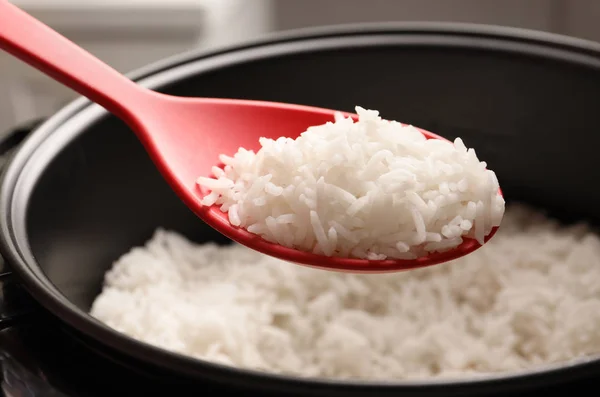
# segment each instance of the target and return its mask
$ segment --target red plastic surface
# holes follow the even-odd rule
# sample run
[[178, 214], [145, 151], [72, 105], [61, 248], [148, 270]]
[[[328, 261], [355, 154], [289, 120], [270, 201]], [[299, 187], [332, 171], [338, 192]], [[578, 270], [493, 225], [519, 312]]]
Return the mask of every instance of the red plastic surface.
[[[365, 272], [384, 272], [405, 270], [437, 264], [463, 256], [481, 247], [475, 240], [468, 239], [456, 249], [413, 260], [393, 260], [375, 261], [321, 256], [284, 247], [267, 241], [242, 229], [229, 224], [227, 216], [216, 207], [206, 208], [199, 204], [205, 192], [201, 192], [195, 182], [198, 176], [209, 176], [213, 165], [217, 164], [219, 153], [233, 155], [239, 147], [258, 150], [260, 137], [277, 138], [282, 135], [295, 138], [308, 127], [333, 120], [334, 110], [287, 104], [256, 101], [201, 98], [186, 98], [164, 95], [141, 87], [39, 21], [5, 0], [0, 0], [0, 47], [105, 108], [127, 123], [135, 133], [166, 180], [187, 206], [212, 227], [229, 238], [263, 253], [288, 261], [308, 266], [342, 271]], [[421, 130], [428, 139], [445, 139], [427, 131]], [[486, 242], [496, 233], [496, 228], [486, 238]]]

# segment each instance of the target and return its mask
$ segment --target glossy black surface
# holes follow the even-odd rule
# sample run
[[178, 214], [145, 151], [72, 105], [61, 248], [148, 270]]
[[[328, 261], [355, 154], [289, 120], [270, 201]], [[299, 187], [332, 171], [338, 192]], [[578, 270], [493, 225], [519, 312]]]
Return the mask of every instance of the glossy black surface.
[[[248, 98], [300, 103], [352, 111], [355, 105], [378, 109], [386, 117], [417, 125], [450, 138], [461, 136], [496, 171], [506, 197], [544, 207], [566, 221], [578, 219], [600, 220], [600, 189], [594, 172], [600, 136], [596, 131], [600, 116], [600, 47], [561, 42], [500, 34], [465, 33], [460, 29], [440, 32], [404, 29], [361, 29], [361, 35], [352, 31], [303, 40], [286, 39], [285, 43], [300, 43], [297, 49], [282, 56], [281, 49], [273, 48], [264, 58], [251, 60], [241, 55], [215, 70], [199, 67], [222, 54], [195, 61], [193, 56], [172, 63], [198, 63], [196, 71], [177, 71], [157, 88], [176, 95]], [[129, 341], [82, 316], [100, 290], [103, 275], [113, 261], [129, 249], [146, 241], [157, 226], [176, 230], [197, 241], [225, 240], [197, 220], [169, 189], [132, 133], [119, 121], [109, 116], [81, 126], [83, 133], [68, 143], [40, 174], [30, 171], [26, 178], [38, 177], [27, 206], [15, 205], [14, 222], [25, 219], [27, 236], [36, 263], [12, 264], [35, 298], [62, 320], [28, 325], [8, 332], [19, 336], [35, 355], [34, 362], [49, 366], [40, 372], [69, 386], [111, 394], [112, 379], [128, 379], [131, 386], [155, 389], [166, 383], [204, 393], [216, 384], [262, 393], [333, 396], [374, 395], [429, 395], [500, 394], [558, 384], [573, 392], [567, 380], [600, 375], [598, 362], [555, 371], [484, 383], [463, 382], [437, 385], [391, 385], [374, 387], [335, 383], [299, 382], [238, 371], [229, 371], [198, 361], [188, 360]], [[56, 292], [32, 273], [38, 264]], [[47, 125], [46, 131], [37, 131], [31, 140], [43, 146], [42, 134], [54, 134]], [[335, 49], [323, 47], [324, 41], [343, 37]], [[63, 304], [66, 298], [77, 306], [77, 310]], [[47, 323], [50, 331], [34, 336]], [[29, 147], [30, 154], [35, 155], [37, 148]]]

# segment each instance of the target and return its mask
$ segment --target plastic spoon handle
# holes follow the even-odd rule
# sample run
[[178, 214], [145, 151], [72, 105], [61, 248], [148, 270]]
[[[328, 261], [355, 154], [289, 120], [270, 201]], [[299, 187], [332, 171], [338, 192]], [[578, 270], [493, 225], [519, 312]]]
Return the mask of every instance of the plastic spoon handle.
[[131, 121], [132, 113], [129, 108], [144, 96], [144, 89], [46, 25], [32, 17], [17, 7], [5, 0], [0, 0], [0, 47], [11, 54], [64, 84], [102, 106], [112, 113], [126, 121]]

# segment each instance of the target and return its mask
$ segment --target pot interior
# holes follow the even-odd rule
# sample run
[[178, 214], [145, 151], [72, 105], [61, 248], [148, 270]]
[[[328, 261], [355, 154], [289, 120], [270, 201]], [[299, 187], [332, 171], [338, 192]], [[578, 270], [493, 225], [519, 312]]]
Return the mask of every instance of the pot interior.
[[[600, 122], [600, 70], [588, 65], [506, 50], [437, 45], [375, 45], [306, 51], [246, 61], [207, 72], [198, 72], [163, 86], [158, 90], [177, 95], [258, 99], [297, 103], [352, 111], [356, 105], [381, 111], [381, 116], [419, 126], [449, 138], [460, 136], [497, 174], [508, 201], [522, 201], [545, 209], [566, 221], [585, 219], [594, 222], [600, 220], [600, 190], [594, 170], [600, 163], [597, 153], [600, 137], [596, 130]], [[82, 310], [87, 311], [100, 290], [104, 273], [119, 256], [150, 238], [157, 226], [176, 231], [198, 242], [226, 240], [201, 222], [180, 202], [155, 169], [139, 142], [123, 123], [113, 117], [105, 117], [85, 128], [84, 132], [62, 149], [43, 172], [32, 194], [27, 210], [27, 229], [32, 252], [47, 276], [67, 298]]]

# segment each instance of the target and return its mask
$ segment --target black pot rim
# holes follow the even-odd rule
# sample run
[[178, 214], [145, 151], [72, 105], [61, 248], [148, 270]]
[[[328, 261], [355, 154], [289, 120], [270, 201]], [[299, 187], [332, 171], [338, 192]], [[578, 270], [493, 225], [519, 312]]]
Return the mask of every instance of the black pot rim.
[[[104, 325], [68, 301], [45, 276], [35, 261], [28, 244], [25, 226], [25, 212], [28, 195], [46, 161], [94, 120], [108, 115], [103, 109], [80, 96], [36, 129], [19, 148], [3, 171], [0, 193], [0, 251], [31, 295], [49, 311], [60, 320], [101, 344], [143, 361], [193, 376], [202, 372], [225, 382], [233, 380], [262, 387], [331, 388], [353, 390], [363, 390], [441, 388], [448, 392], [454, 387], [476, 386], [496, 388], [509, 382], [516, 384], [546, 382], [554, 379], [575, 376], [575, 372], [589, 370], [600, 363], [600, 358], [590, 357], [566, 363], [552, 364], [524, 371], [455, 379], [436, 379], [421, 381], [346, 381], [277, 375], [215, 364], [174, 353], [139, 342]], [[556, 59], [600, 69], [600, 44], [593, 42], [547, 33], [520, 29], [481, 25], [448, 23], [414, 22], [408, 23], [361, 24], [307, 29], [275, 35], [247, 43], [213, 51], [193, 51], [168, 58], [131, 73], [129, 77], [150, 88], [156, 88], [198, 72], [259, 58], [276, 56], [284, 52], [304, 52], [351, 45], [379, 46], [388, 44], [478, 47]], [[73, 126], [71, 133], [54, 134], [69, 123]], [[53, 138], [55, 145], [51, 151], [45, 143]]]

